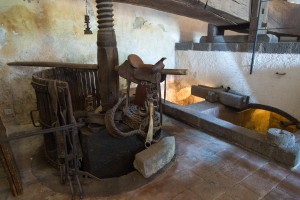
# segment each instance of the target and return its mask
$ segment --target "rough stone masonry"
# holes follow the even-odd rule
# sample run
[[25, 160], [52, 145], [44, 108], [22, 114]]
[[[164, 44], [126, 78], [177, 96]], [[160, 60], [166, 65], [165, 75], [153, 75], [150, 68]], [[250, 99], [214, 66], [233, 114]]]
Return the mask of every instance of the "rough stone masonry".
[[147, 178], [158, 172], [161, 169], [167, 164], [171, 161], [175, 154], [175, 138], [176, 137], [172, 136], [170, 137], [166, 137], [162, 139], [162, 140], [155, 144], [154, 144], [147, 149], [135, 155], [134, 166], [145, 178]]

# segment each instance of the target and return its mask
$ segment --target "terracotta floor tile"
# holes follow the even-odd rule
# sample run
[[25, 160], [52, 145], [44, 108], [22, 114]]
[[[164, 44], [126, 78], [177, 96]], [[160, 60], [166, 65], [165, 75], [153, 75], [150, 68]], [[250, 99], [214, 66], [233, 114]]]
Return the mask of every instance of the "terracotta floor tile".
[[177, 180], [180, 184], [186, 186], [184, 187], [189, 188], [201, 181], [200, 179], [203, 179], [200, 177], [191, 170], [185, 170], [183, 171], [182, 171], [178, 173], [173, 175], [173, 178]]
[[197, 195], [193, 192], [189, 190], [187, 190], [183, 191], [182, 193], [180, 193], [171, 200], [205, 200], [203, 199], [199, 196]]
[[[17, 199], [20, 200], [41, 200], [39, 199], [44, 200], [44, 199], [51, 200], [60, 199], [62, 200], [71, 198], [71, 195], [65, 195], [58, 193], [55, 192], [39, 183], [35, 182], [37, 183], [32, 184], [24, 185], [23, 190], [23, 194], [18, 197]], [[15, 197], [9, 196], [8, 200], [15, 200]]]
[[221, 158], [217, 156], [215, 152], [205, 147], [202, 147], [191, 146], [187, 147], [187, 150], [185, 155], [192, 156], [194, 156], [198, 158], [198, 160], [202, 162], [207, 164], [208, 165], [214, 165], [220, 162]]
[[134, 194], [135, 193], [130, 192], [128, 193], [126, 193], [114, 196], [103, 198], [106, 200], [130, 200]]
[[220, 196], [225, 193], [227, 188], [223, 185], [218, 182], [203, 180], [205, 179], [199, 179], [199, 181], [192, 187], [189, 189], [192, 190], [198, 196], [202, 199], [206, 200], [213, 199], [214, 199]]
[[205, 163], [201, 162], [198, 163], [194, 166], [193, 167], [191, 170], [198, 175], [198, 176], [203, 177], [207, 176], [207, 174], [213, 174], [215, 171], [215, 169], [211, 166]]
[[181, 171], [186, 170], [190, 170], [199, 162], [197, 158], [193, 156], [177, 156], [175, 159], [174, 163], [171, 167], [166, 173], [166, 177], [169, 177], [174, 175], [175, 174], [179, 173]]
[[210, 142], [209, 142], [207, 146], [205, 147], [207, 148], [217, 154], [218, 154], [227, 150], [228, 149], [232, 148], [232, 145], [231, 145], [219, 140], [214, 140]]
[[295, 198], [300, 199], [300, 176], [298, 175], [290, 174], [287, 178], [282, 181], [276, 188], [288, 194], [292, 197]]
[[[148, 184], [140, 188], [126, 193], [108, 197], [90, 197], [86, 196], [83, 200], [211, 200], [215, 199], [220, 200], [255, 200], [261, 198], [265, 200], [296, 200], [300, 199], [300, 166], [293, 172], [287, 169], [265, 159], [253, 153], [209, 135], [186, 125], [173, 119], [166, 117], [163, 129], [176, 136], [176, 157], [174, 162], [164, 174]], [[24, 194], [17, 198], [11, 196], [8, 185], [2, 175], [0, 181], [0, 200], [36, 200], [70, 200], [70, 194], [62, 194], [55, 192], [38, 182], [32, 173], [30, 167], [28, 160], [32, 154], [31, 148], [22, 146], [25, 150], [27, 157], [22, 158], [19, 163], [26, 163], [21, 168], [22, 181], [24, 182]], [[22, 149], [18, 149], [17, 153], [22, 152]]]
[[174, 178], [173, 177], [169, 177], [169, 178], [164, 179], [149, 185], [148, 186], [141, 189], [136, 190], [136, 191], [131, 198], [133, 200], [146, 200], [150, 199], [159, 200], [164, 200], [171, 199], [178, 195], [180, 193], [186, 190], [186, 188], [178, 181]]
[[196, 140], [200, 140], [204, 142], [209, 143], [216, 140], [216, 138], [215, 137], [208, 134], [204, 132], [198, 130], [198, 129], [191, 128], [186, 130], [185, 136], [189, 136], [187, 137], [194, 139], [194, 141]]
[[191, 187], [192, 192], [193, 191], [202, 198], [205, 199], [212, 199], [216, 198], [220, 196], [224, 193], [231, 187], [236, 183], [226, 176], [216, 171], [211, 167], [204, 164], [201, 165], [198, 165], [197, 168], [193, 168], [193, 171], [198, 174], [197, 175], [201, 177], [203, 179], [199, 179], [198, 183]]
[[276, 177], [276, 178], [281, 180], [285, 178], [292, 173], [292, 171], [288, 169], [273, 162], [269, 162], [269, 163], [263, 166], [262, 169], [266, 171], [267, 172], [269, 176]]
[[297, 200], [297, 198], [290, 196], [290, 194], [285, 191], [280, 190], [276, 188], [275, 188], [267, 194], [261, 199], [264, 200]]
[[246, 158], [247, 153], [244, 157], [242, 157], [235, 162], [226, 166], [225, 167], [220, 169], [220, 172], [224, 173], [227, 176], [238, 181], [242, 181], [242, 180], [250, 175], [260, 168], [263, 164], [264, 163], [254, 163], [257, 161], [253, 160], [252, 160], [247, 157]]
[[250, 190], [239, 184], [236, 185], [226, 191], [227, 192], [223, 194], [215, 200], [257, 200], [261, 197]]
[[178, 156], [187, 155], [191, 149], [193, 147], [197, 148], [195, 147], [198, 147], [189, 141], [183, 138], [176, 137], [175, 139], [176, 143], [176, 155]]
[[249, 153], [249, 152], [240, 147], [232, 145], [230, 146], [223, 151], [218, 152], [217, 155], [221, 157], [225, 157], [226, 158], [228, 156], [238, 158], [244, 157], [245, 155]]
[[254, 173], [249, 176], [242, 181], [241, 184], [251, 190], [257, 194], [261, 196], [265, 196], [267, 194], [279, 184], [282, 179], [281, 177], [277, 177], [270, 174], [269, 173], [265, 168], [261, 168]]

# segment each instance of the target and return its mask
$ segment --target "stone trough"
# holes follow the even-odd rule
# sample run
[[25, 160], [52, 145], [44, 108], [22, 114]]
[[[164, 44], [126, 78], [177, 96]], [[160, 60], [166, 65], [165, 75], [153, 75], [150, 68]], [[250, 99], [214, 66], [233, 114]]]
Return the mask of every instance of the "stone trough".
[[300, 144], [298, 132], [295, 132], [294, 144], [289, 140], [293, 140], [290, 134], [285, 135], [291, 139], [283, 139], [281, 134], [274, 134], [274, 130], [269, 130], [270, 134], [262, 134], [252, 130], [236, 125], [232, 123], [216, 117], [217, 113], [215, 112], [220, 112], [220, 109], [215, 109], [221, 104], [215, 103], [210, 103], [206, 101], [197, 103], [186, 106], [183, 106], [169, 102], [165, 102], [163, 106], [163, 112], [168, 115], [187, 124], [229, 141], [249, 150], [256, 152], [263, 156], [290, 167], [294, 167], [298, 165], [300, 160]]

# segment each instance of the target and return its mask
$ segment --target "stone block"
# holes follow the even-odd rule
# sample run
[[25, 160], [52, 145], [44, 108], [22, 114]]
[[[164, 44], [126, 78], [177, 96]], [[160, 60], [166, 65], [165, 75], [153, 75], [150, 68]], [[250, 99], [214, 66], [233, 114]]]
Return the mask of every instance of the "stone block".
[[276, 161], [284, 164], [290, 167], [296, 167], [299, 165], [300, 161], [300, 153], [299, 144], [291, 148], [283, 148], [275, 147], [270, 156], [270, 157]]
[[284, 147], [282, 148], [293, 147], [295, 144], [295, 135], [285, 130], [283, 130], [275, 128], [270, 128], [268, 131], [267, 137], [271, 145], [275, 146]]
[[[248, 35], [228, 35], [226, 36], [222, 35], [218, 35], [213, 37], [211, 43], [248, 43]], [[277, 43], [279, 38], [274, 35], [268, 34], [260, 34], [262, 35], [258, 35], [257, 40], [258, 43]], [[200, 43], [206, 43], [208, 40], [208, 36], [202, 36], [200, 39]]]
[[183, 42], [179, 43], [176, 43], [175, 45], [175, 49], [178, 50], [192, 50], [193, 48], [193, 44], [194, 46], [193, 42]]
[[162, 139], [162, 140], [155, 144], [154, 144], [147, 149], [135, 155], [134, 166], [145, 178], [147, 178], [155, 174], [167, 164], [171, 161], [175, 154], [175, 137], [171, 136], [172, 137], [166, 137]]

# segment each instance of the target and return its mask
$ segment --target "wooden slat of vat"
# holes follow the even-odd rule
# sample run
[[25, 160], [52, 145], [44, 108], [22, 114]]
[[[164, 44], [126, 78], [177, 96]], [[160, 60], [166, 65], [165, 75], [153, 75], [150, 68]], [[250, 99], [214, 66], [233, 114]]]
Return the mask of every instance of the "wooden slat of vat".
[[101, 95], [100, 88], [100, 84], [99, 79], [98, 72], [94, 72], [95, 80], [96, 92], [97, 102], [97, 106], [100, 106], [101, 102], [100, 101], [101, 97], [100, 93]]
[[271, 33], [278, 35], [289, 35], [300, 36], [300, 5], [289, 3], [285, 1], [281, 0], [273, 0], [268, 2], [268, 18], [267, 22], [268, 32]]
[[[249, 22], [249, 18], [246, 17], [247, 13], [239, 12], [239, 8], [243, 8], [243, 11], [247, 10], [247, 5], [250, 0], [235, 0], [237, 1], [231, 0], [171, 0], [136, 0], [114, 0], [114, 2], [128, 3], [131, 4], [147, 7], [162, 11], [184, 16], [205, 21], [218, 26], [224, 26], [228, 25], [241, 24]], [[227, 4], [228, 12], [224, 12], [220, 5], [224, 6], [226, 1]], [[231, 13], [234, 9], [235, 13]], [[235, 3], [238, 1], [240, 3]], [[249, 14], [250, 7], [248, 11]]]
[[[79, 85], [77, 78], [76, 73], [77, 75], [77, 70], [73, 70], [72, 73], [72, 83], [70, 83], [69, 86], [72, 84], [72, 89], [73, 91], [71, 95], [73, 108], [75, 110], [77, 110], [78, 104], [78, 83]], [[75, 97], [76, 95], [76, 99]]]
[[76, 109], [74, 110], [79, 110], [79, 104], [80, 106], [82, 102], [81, 101], [81, 96], [83, 96], [82, 89], [81, 81], [80, 77], [80, 73], [77, 71], [76, 70], [75, 76], [76, 84], [77, 92], [76, 105]]
[[[21, 179], [18, 168], [17, 167], [16, 162], [14, 157], [9, 143], [5, 142], [0, 144], [0, 159], [8, 180], [12, 194], [15, 196], [21, 195], [23, 191]], [[0, 117], [0, 136], [1, 138], [5, 138], [7, 137], [6, 133], [6, 129]]]
[[79, 82], [80, 90], [80, 94], [79, 99], [80, 105], [83, 105], [84, 103], [83, 98], [84, 100], [84, 94], [85, 96], [84, 92], [84, 88], [83, 79], [82, 72], [78, 72], [79, 81], [80, 83]]
[[87, 71], [85, 72], [87, 85], [86, 86], [87, 93], [88, 95], [92, 94], [91, 87], [91, 82], [90, 75], [89, 71]]
[[96, 97], [96, 92], [95, 79], [95, 75], [91, 70], [90, 74], [91, 80], [91, 88], [93, 97]]
[[87, 85], [86, 75], [85, 72], [81, 72], [82, 87], [83, 91], [83, 95], [81, 101], [82, 99], [83, 105], [82, 103], [82, 108], [86, 107], [84, 106], [85, 104], [85, 99], [88, 94], [87, 93], [87, 89], [86, 91]]

